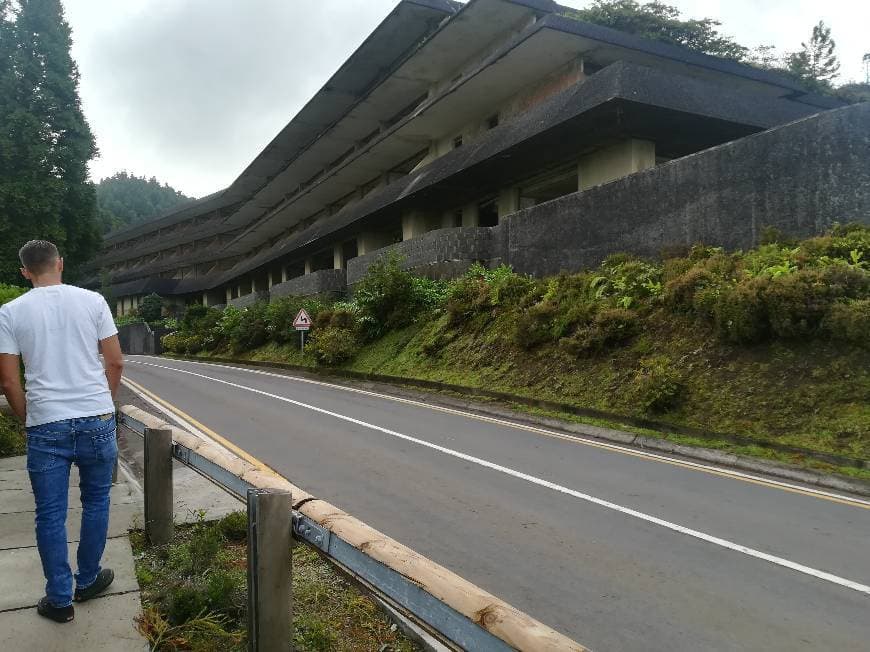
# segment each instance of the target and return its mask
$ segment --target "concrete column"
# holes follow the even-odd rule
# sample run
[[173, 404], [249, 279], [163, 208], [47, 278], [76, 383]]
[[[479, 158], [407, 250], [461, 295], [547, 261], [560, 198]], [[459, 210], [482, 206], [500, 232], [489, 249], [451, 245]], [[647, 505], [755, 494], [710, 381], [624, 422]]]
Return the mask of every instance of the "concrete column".
[[256, 293], [256, 281], [254, 277], [252, 275], [251, 282], [251, 293]]
[[226, 301], [225, 305], [230, 305], [230, 303], [232, 299], [232, 291], [231, 287], [227, 286], [225, 290], [226, 297]]
[[286, 282], [288, 279], [288, 273], [287, 268], [286, 266], [282, 266], [281, 271], [281, 275], [282, 283]]
[[335, 243], [333, 249], [333, 255], [334, 269], [340, 270], [345, 269], [345, 264], [343, 244], [341, 243]]
[[462, 227], [475, 227], [479, 226], [479, 209], [477, 203], [471, 203], [462, 208]]
[[411, 211], [402, 215], [402, 230], [403, 240], [408, 240], [423, 234], [427, 231], [425, 215], [420, 211]]
[[636, 139], [628, 139], [582, 157], [578, 165], [578, 185], [580, 190], [585, 190], [655, 166], [655, 142]]
[[313, 269], [313, 262], [311, 258], [307, 258], [304, 263], [304, 274], [307, 275], [311, 274]]
[[272, 270], [268, 270], [267, 273], [267, 286], [270, 290], [273, 286], [273, 277]]
[[500, 222], [502, 218], [519, 210], [519, 189], [515, 187], [509, 187], [501, 190], [497, 201], [498, 215]]
[[206, 307], [210, 306], [209, 305], [208, 293], [207, 292], [203, 292], [202, 299], [202, 305]]

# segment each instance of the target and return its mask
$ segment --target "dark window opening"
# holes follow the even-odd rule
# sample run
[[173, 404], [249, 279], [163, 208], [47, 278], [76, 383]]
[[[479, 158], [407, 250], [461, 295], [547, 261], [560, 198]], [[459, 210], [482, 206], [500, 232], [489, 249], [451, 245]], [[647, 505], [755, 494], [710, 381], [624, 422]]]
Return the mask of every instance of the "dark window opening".
[[329, 250], [321, 251], [313, 255], [311, 259], [311, 272], [314, 272], [327, 269], [333, 269], [334, 265], [334, 257], [332, 249]]
[[343, 256], [345, 263], [350, 260], [358, 256], [358, 244], [356, 239], [346, 241], [342, 244], [342, 248]]
[[497, 226], [499, 222], [498, 217], [498, 209], [496, 199], [490, 199], [479, 204], [478, 211], [478, 222], [480, 227], [490, 227]]
[[456, 137], [455, 137], [453, 141], [453, 148], [456, 149], [462, 146], [463, 144], [463, 137], [464, 136], [460, 135]]
[[578, 175], [575, 166], [571, 165], [567, 168], [552, 172], [547, 176], [538, 178], [523, 185], [520, 190], [520, 209], [528, 208], [578, 191]]

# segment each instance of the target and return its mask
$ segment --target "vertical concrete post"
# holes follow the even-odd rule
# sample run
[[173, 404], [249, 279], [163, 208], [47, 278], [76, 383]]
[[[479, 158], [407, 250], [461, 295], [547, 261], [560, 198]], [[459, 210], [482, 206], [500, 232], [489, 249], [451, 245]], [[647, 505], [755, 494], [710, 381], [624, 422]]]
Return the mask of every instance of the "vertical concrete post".
[[256, 287], [256, 281], [254, 276], [252, 276], [251, 279], [251, 293], [255, 293], [257, 292]]
[[343, 243], [335, 243], [333, 249], [333, 255], [334, 269], [340, 270], [345, 268], [344, 251], [343, 247]]
[[479, 226], [479, 208], [477, 203], [470, 203], [463, 207], [462, 214], [462, 227], [475, 227]]
[[313, 261], [311, 258], [307, 258], [304, 263], [304, 274], [307, 275], [311, 274], [313, 269]]
[[152, 545], [163, 545], [171, 539], [174, 530], [173, 513], [172, 436], [171, 430], [146, 428], [144, 435], [144, 509], [146, 537]]
[[286, 282], [288, 279], [288, 274], [287, 267], [282, 265], [281, 270], [281, 275], [282, 283]]
[[231, 287], [227, 286], [225, 290], [226, 300], [225, 304], [229, 306], [232, 299], [232, 291]]
[[291, 494], [258, 489], [249, 489], [247, 496], [248, 528], [248, 627], [249, 649], [253, 652], [286, 652], [292, 640], [291, 559], [292, 501]]

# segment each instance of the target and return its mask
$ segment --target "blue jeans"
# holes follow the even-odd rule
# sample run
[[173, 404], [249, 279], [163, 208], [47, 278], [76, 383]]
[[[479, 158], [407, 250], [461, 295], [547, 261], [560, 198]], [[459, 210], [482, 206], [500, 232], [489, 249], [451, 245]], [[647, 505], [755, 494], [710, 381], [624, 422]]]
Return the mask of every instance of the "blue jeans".
[[65, 607], [73, 602], [73, 577], [69, 564], [66, 525], [70, 467], [74, 461], [79, 469], [82, 510], [81, 527], [77, 556], [76, 587], [82, 589], [92, 585], [101, 569], [100, 562], [105, 546], [108, 528], [110, 492], [113, 472], [118, 452], [114, 414], [100, 417], [77, 418], [27, 428], [27, 466], [36, 504], [36, 539], [46, 581], [46, 597], [54, 607]]

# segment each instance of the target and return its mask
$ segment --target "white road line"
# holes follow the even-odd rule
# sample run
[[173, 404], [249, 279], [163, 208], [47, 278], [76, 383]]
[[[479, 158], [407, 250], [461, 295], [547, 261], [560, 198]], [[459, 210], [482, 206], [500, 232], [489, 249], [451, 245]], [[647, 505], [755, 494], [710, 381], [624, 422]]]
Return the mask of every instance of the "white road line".
[[285, 397], [192, 371], [137, 361], [139, 364], [184, 374], [238, 389], [290, 404], [389, 435], [439, 452], [528, 482], [662, 527], [709, 543], [835, 584], [870, 596], [870, 586], [810, 567], [714, 536], [608, 501], [566, 487], [486, 460], [344, 415]]
[[[870, 500], [849, 496], [743, 472], [734, 469], [701, 463], [651, 452], [595, 439], [588, 439], [580, 435], [569, 435], [548, 429], [442, 406], [435, 406], [424, 402], [296, 376], [280, 374], [242, 367], [186, 360], [178, 360], [174, 362], [238, 371], [296, 382], [300, 382], [363, 395], [456, 415], [507, 427], [517, 428], [595, 447], [674, 464], [736, 478], [859, 504], [870, 507]], [[131, 359], [130, 361], [139, 364], [153, 364]], [[147, 356], [136, 356], [159, 360], [163, 359]], [[179, 369], [172, 367], [160, 367], [175, 370]]]

